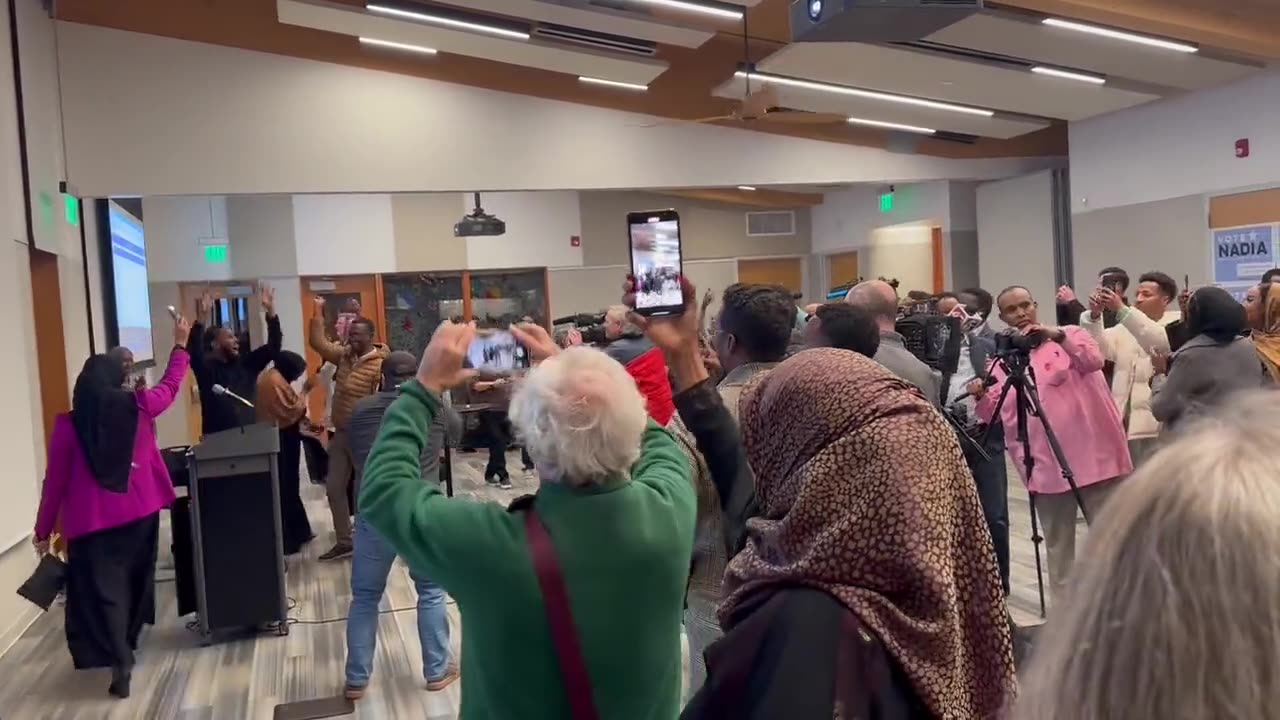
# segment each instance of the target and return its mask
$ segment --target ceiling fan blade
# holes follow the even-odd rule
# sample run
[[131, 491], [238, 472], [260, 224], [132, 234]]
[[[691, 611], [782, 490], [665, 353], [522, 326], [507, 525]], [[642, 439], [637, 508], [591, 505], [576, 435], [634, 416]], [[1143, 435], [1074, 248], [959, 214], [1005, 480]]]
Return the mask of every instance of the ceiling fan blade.
[[774, 109], [760, 116], [760, 120], [779, 124], [802, 125], [818, 125], [843, 123], [847, 121], [847, 117], [841, 114], [817, 112], [789, 109]]

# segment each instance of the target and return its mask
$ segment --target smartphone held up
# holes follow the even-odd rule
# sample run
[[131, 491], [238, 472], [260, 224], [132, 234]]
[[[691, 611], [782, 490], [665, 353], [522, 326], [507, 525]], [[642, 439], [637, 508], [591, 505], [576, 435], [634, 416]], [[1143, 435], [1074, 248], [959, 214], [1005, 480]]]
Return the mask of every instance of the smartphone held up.
[[683, 312], [684, 302], [681, 284], [682, 258], [679, 214], [674, 209], [630, 212], [627, 217], [632, 275], [635, 283], [635, 311], [646, 316], [678, 315]]

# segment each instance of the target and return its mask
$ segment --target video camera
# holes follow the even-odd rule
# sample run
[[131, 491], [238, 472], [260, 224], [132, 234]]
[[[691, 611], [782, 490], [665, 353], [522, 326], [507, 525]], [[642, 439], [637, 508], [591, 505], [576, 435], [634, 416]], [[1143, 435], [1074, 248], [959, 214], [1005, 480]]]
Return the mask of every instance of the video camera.
[[597, 313], [581, 313], [554, 319], [553, 326], [571, 325], [579, 331], [585, 344], [602, 346], [609, 342], [606, 336], [604, 324], [606, 316], [605, 312]]
[[931, 368], [946, 375], [954, 374], [958, 369], [960, 353], [962, 348], [963, 327], [960, 318], [942, 315], [937, 310], [935, 298], [904, 306], [895, 325], [895, 331], [903, 337], [905, 346], [912, 354]]
[[1042, 334], [1025, 335], [1015, 328], [1008, 328], [996, 334], [994, 338], [995, 346], [995, 356], [1001, 358], [1020, 356], [1027, 356], [1045, 340]]

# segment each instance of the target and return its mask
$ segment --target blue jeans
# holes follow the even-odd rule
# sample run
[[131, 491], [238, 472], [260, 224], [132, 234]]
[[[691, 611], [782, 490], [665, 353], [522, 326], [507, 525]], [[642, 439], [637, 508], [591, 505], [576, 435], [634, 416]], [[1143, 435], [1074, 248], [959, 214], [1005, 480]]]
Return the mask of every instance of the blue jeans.
[[[352, 597], [346, 630], [347, 642], [346, 684], [352, 687], [365, 687], [368, 683], [376, 650], [376, 637], [379, 619], [378, 610], [396, 554], [383, 538], [357, 514], [354, 532], [354, 549], [351, 568], [351, 585]], [[441, 587], [411, 572], [418, 596], [417, 611], [418, 628], [423, 654], [424, 675], [428, 682], [443, 678], [449, 670], [449, 630], [444, 592]]]

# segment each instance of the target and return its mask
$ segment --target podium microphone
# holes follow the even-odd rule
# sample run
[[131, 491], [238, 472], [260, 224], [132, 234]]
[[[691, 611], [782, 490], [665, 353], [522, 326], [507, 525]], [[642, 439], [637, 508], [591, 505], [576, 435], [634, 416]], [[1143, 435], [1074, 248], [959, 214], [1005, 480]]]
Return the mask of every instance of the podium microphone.
[[247, 407], [251, 409], [255, 407], [251, 402], [231, 391], [221, 384], [214, 384], [211, 391], [216, 395], [230, 397]]

